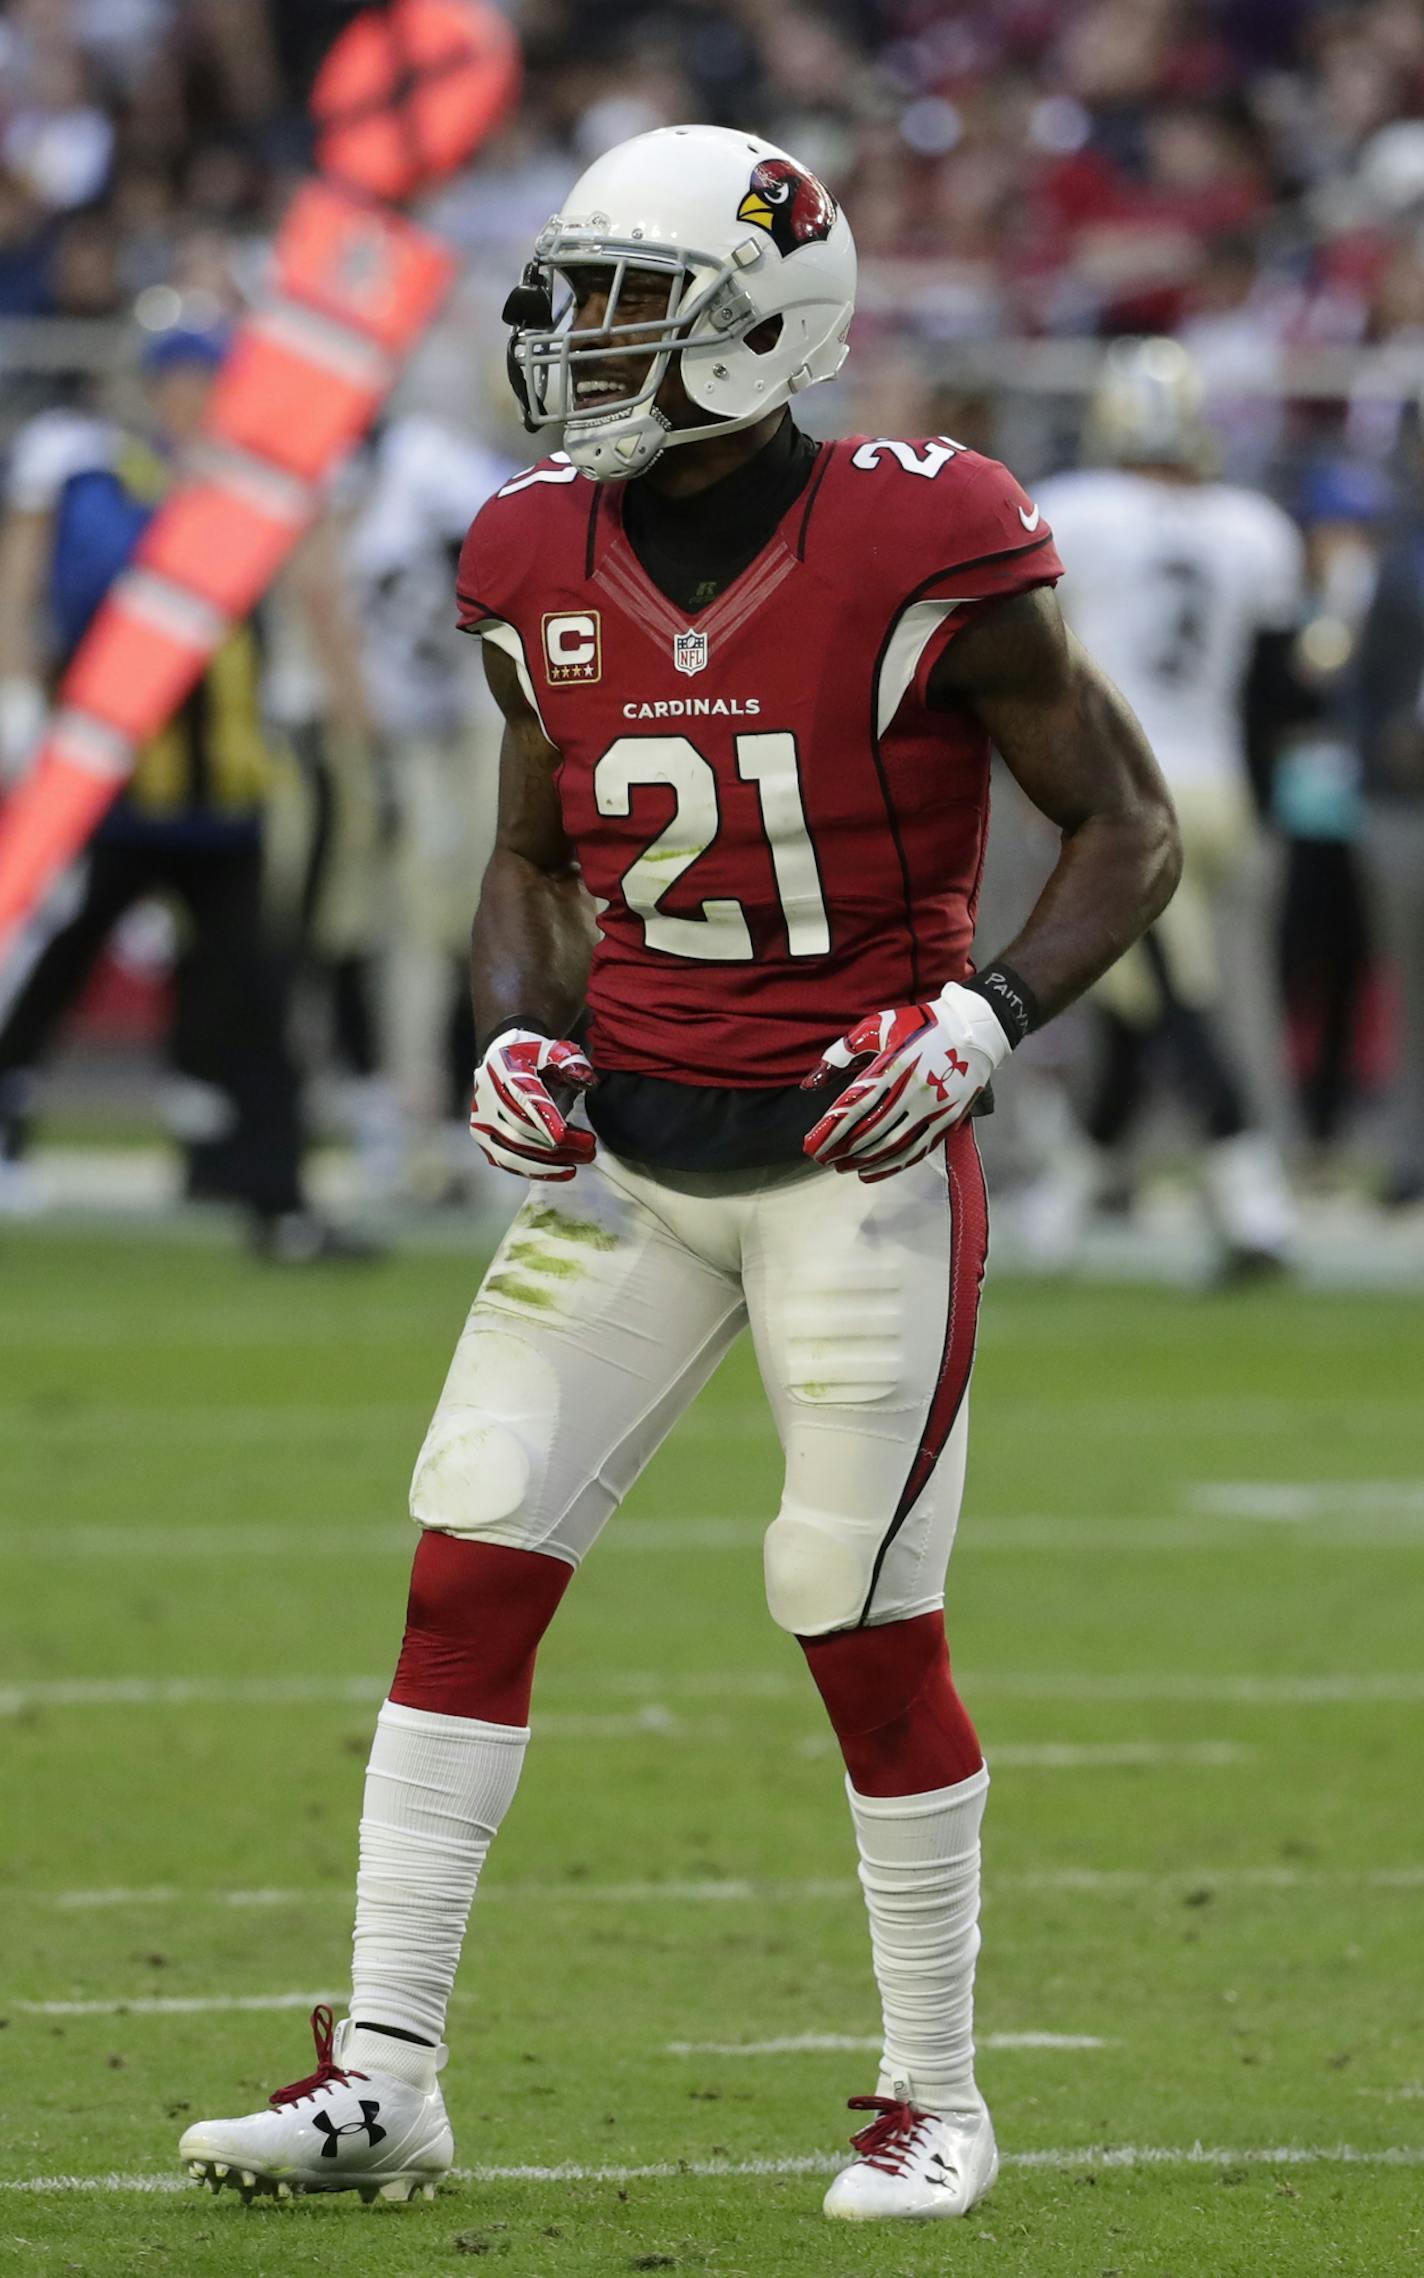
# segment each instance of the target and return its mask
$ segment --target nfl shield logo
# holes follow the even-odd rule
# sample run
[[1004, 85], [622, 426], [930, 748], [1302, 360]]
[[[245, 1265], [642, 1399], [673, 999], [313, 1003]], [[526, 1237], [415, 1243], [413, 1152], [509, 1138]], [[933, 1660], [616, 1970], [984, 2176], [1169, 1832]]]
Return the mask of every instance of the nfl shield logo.
[[675, 665], [679, 672], [691, 676], [704, 669], [708, 661], [708, 638], [705, 632], [688, 630], [674, 636], [673, 651]]

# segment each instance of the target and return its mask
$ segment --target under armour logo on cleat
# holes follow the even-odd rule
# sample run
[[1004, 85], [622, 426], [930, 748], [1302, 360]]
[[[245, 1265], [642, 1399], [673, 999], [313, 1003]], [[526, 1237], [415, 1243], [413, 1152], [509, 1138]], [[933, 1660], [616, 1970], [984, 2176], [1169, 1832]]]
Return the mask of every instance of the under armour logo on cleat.
[[321, 2155], [324, 2159], [338, 2157], [339, 2140], [348, 2134], [361, 2133], [367, 2134], [369, 2146], [373, 2147], [386, 2136], [388, 2131], [376, 2124], [380, 2102], [361, 2099], [360, 2104], [362, 2119], [349, 2121], [340, 2127], [335, 2126], [325, 2111], [318, 2114], [313, 2122], [314, 2127], [328, 2139], [323, 2145]]

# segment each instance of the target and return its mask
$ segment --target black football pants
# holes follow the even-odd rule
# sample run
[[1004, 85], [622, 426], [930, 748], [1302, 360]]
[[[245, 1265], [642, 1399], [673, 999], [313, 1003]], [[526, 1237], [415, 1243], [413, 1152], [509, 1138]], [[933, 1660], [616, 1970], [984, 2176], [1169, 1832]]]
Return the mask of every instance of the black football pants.
[[185, 989], [204, 1009], [204, 1062], [234, 1104], [236, 1125], [231, 1146], [224, 1150], [227, 1183], [235, 1197], [263, 1216], [302, 1208], [300, 1165], [302, 1142], [299, 1083], [286, 1040], [287, 986], [283, 965], [265, 937], [262, 904], [262, 851], [256, 834], [216, 845], [180, 844], [155, 836], [95, 845], [85, 858], [81, 901], [44, 947], [0, 1019], [0, 1094], [7, 1079], [44, 1062], [118, 920], [139, 898], [156, 893], [174, 894], [189, 913], [193, 935], [185, 956]]

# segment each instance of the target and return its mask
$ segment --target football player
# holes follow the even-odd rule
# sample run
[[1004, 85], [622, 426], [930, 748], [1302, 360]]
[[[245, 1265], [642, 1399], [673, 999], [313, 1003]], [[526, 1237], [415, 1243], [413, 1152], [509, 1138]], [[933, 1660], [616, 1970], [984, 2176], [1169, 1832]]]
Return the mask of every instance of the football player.
[[1224, 982], [1216, 950], [1223, 899], [1245, 899], [1260, 873], [1261, 837], [1252, 778], [1268, 790], [1276, 740], [1302, 707], [1289, 662], [1304, 605], [1304, 548], [1298, 529], [1284, 510], [1259, 492], [1209, 479], [1213, 449], [1202, 419], [1200, 381], [1188, 354], [1170, 338], [1116, 344], [1089, 416], [1089, 451], [1101, 464], [1053, 478], [1038, 491], [1067, 567], [1060, 601], [1069, 624], [1112, 675], [1143, 723], [1178, 809], [1185, 861], [1183, 884], [1159, 922], [1108, 974], [1094, 995], [1103, 1048], [1081, 1144], [1066, 1144], [1056, 1128], [1050, 1163], [1023, 1202], [1023, 1232], [1041, 1264], [1068, 1264], [1087, 1211], [1111, 1179], [1114, 1161], [1144, 1103], [1155, 1063], [1164, 1061], [1202, 1135], [1199, 1175], [1206, 1208], [1222, 1247], [1222, 1279], [1248, 1279], [1285, 1263], [1296, 1217], [1276, 1144], [1260, 1126], [1219, 1021]]
[[471, 644], [460, 636], [450, 606], [451, 579], [465, 533], [478, 510], [515, 467], [444, 420], [408, 412], [384, 423], [362, 465], [366, 484], [351, 531], [350, 571], [364, 634], [366, 687], [383, 745], [394, 825], [391, 885], [395, 916], [384, 960], [386, 1049], [400, 1104], [405, 1175], [421, 1193], [465, 1195], [489, 1174], [465, 1131], [470, 1057], [467, 969], [471, 876], [477, 876], [492, 845], [499, 716], [476, 674], [471, 686]]
[[[814, 444], [789, 416], [792, 398], [840, 369], [854, 300], [855, 254], [845, 214], [805, 166], [746, 133], [692, 126], [643, 135], [595, 162], [546, 229], [510, 306], [512, 376], [532, 428], [562, 430], [562, 448], [506, 483], [473, 523], [459, 568], [459, 602], [505, 716], [498, 837], [475, 918], [475, 1136], [492, 1162], [535, 1182], [474, 1303], [415, 1471], [411, 1509], [420, 1528], [403, 1650], [375, 1737], [364, 1804], [350, 2017], [317, 2016], [319, 2067], [257, 2116], [193, 2126], [180, 2147], [194, 2175], [251, 2189], [350, 2188], [402, 2197], [435, 2182], [453, 2156], [439, 2085], [445, 2017], [473, 1892], [523, 1766], [536, 1650], [565, 1589], [627, 1490], [742, 1328], [749, 1325], [786, 1465], [764, 1543], [770, 1615], [798, 1639], [842, 1750], [884, 2020], [884, 2056], [851, 2162], [829, 2188], [826, 2213], [854, 2219], [961, 2215], [991, 2186], [998, 2153], [973, 2070], [972, 2006], [986, 1766], [950, 1671], [942, 1603], [960, 1498], [986, 1207], [970, 1115], [1016, 1043], [1092, 983], [1166, 905], [1179, 862], [1170, 800], [1134, 718], [1060, 622], [1051, 590], [1060, 568], [1043, 514], [1003, 468], [940, 436]], [[969, 965], [991, 741], [1063, 836], [1060, 862], [1021, 934], [978, 974]]]

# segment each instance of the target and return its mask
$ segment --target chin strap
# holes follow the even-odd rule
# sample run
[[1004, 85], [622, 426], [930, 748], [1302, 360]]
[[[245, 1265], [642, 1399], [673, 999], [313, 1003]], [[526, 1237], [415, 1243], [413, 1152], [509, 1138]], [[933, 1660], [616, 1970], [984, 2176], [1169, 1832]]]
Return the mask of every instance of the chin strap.
[[[564, 427], [563, 446], [573, 464], [595, 481], [620, 482], [644, 474], [678, 433], [662, 412], [651, 402], [633, 423], [610, 419], [602, 429], [597, 421], [569, 421]], [[622, 435], [615, 432], [620, 426], [626, 426]]]

